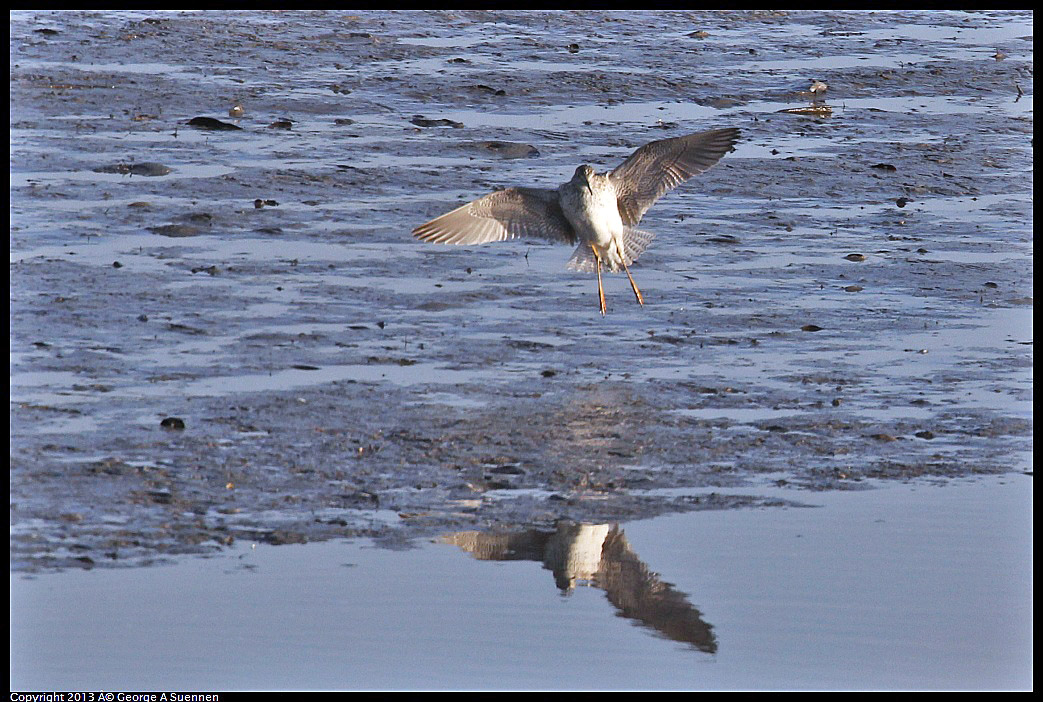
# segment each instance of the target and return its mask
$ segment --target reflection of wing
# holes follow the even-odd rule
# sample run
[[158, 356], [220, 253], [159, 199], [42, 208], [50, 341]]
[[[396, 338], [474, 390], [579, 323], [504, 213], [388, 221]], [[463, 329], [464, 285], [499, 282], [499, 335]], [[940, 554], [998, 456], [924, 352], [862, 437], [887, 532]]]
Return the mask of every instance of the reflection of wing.
[[739, 129], [729, 128], [703, 132], [649, 143], [639, 148], [622, 164], [609, 174], [616, 189], [619, 212], [624, 225], [637, 226], [645, 212], [664, 194], [686, 180], [709, 169], [733, 148], [739, 136]]
[[565, 593], [571, 592], [578, 583], [590, 584], [604, 591], [621, 616], [635, 620], [672, 640], [687, 643], [704, 652], [716, 653], [717, 645], [711, 626], [703, 620], [700, 611], [692, 606], [685, 595], [657, 578], [633, 552], [619, 527], [602, 524], [583, 524], [561, 521], [554, 532], [535, 530], [502, 533], [474, 532], [459, 532], [443, 536], [441, 541], [454, 544], [481, 560], [526, 560], [539, 561], [554, 574], [555, 583]]
[[556, 243], [576, 243], [576, 236], [559, 206], [557, 190], [520, 187], [514, 187], [491, 193], [415, 228], [412, 234], [420, 240], [437, 243], [470, 245], [512, 239], [518, 237], [532, 237], [550, 240]]
[[619, 528], [614, 526], [604, 542], [601, 566], [597, 576], [597, 583], [605, 592], [610, 602], [618, 609], [621, 616], [638, 620], [672, 640], [689, 643], [701, 651], [715, 653], [718, 646], [711, 626], [703, 620], [701, 614], [687, 599], [685, 594], [674, 589], [670, 584], [660, 581], [634, 553]]

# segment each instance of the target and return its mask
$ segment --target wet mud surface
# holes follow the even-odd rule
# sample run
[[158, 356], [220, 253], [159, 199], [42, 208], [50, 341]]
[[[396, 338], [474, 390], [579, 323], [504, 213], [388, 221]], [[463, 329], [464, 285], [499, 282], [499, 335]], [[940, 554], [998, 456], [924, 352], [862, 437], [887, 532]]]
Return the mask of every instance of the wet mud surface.
[[[790, 485], [797, 503], [803, 490], [863, 489], [875, 481], [1030, 470], [1032, 446], [1032, 13], [302, 13], [16, 12], [11, 17], [11, 569], [140, 565], [179, 553], [203, 553], [245, 538], [279, 544], [365, 534], [393, 547], [452, 530], [548, 529], [559, 520], [614, 522], [674, 511], [774, 505], [757, 486]], [[662, 198], [641, 223], [658, 238], [632, 269], [647, 303], [637, 307], [624, 275], [606, 277], [609, 315], [600, 317], [595, 279], [565, 270], [569, 249], [523, 241], [469, 248], [432, 246], [411, 240], [412, 227], [500, 186], [557, 186], [582, 162], [607, 171], [647, 141], [731, 125], [743, 130], [742, 142], [718, 166]]]

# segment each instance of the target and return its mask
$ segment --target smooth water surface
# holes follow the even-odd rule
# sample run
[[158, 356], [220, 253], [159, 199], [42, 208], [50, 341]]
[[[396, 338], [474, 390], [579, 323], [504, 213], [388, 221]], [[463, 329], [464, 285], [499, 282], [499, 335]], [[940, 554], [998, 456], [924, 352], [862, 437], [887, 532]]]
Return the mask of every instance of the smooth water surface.
[[12, 689], [577, 689], [1030, 689], [1032, 682], [1031, 476], [962, 480], [944, 487], [925, 482], [861, 491], [797, 495], [809, 506], [687, 513], [622, 525], [629, 552], [649, 569], [655, 593], [672, 592], [694, 634], [686, 642], [634, 614], [648, 610], [598, 579], [573, 581], [538, 559], [478, 560], [444, 539], [409, 550], [386, 550], [361, 542], [241, 547], [235, 553], [207, 559], [189, 558], [168, 566], [12, 577]]

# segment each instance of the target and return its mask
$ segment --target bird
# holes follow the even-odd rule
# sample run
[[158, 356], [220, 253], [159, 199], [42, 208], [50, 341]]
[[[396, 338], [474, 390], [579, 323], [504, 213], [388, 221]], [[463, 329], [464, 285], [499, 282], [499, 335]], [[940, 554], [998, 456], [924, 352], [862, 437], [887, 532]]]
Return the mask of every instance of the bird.
[[577, 246], [566, 267], [571, 270], [597, 273], [600, 313], [608, 314], [602, 278], [603, 266], [614, 272], [625, 271], [638, 304], [644, 305], [644, 298], [628, 268], [651, 243], [655, 234], [637, 228], [644, 214], [662, 196], [688, 179], [709, 169], [735, 147], [741, 131], [733, 127], [706, 131], [650, 142], [638, 148], [620, 165], [610, 172], [599, 174], [588, 164], [579, 165], [570, 181], [555, 188], [509, 187], [488, 194], [416, 227], [412, 233], [417, 240], [443, 244], [474, 245], [523, 237], [532, 237]]

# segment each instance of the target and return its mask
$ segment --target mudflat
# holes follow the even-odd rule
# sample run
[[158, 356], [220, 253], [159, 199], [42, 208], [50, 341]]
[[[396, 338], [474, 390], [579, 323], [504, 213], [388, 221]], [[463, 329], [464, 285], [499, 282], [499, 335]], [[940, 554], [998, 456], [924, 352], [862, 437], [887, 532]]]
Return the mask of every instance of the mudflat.
[[[774, 504], [757, 486], [818, 490], [862, 489], [872, 480], [1030, 471], [1032, 446], [1032, 14], [1028, 12], [553, 12], [18, 12], [11, 14], [11, 568], [20, 570], [145, 564], [176, 553], [205, 553], [246, 538], [275, 544], [367, 535], [391, 546], [447, 531], [547, 527], [560, 520], [614, 522], [676, 511]], [[569, 250], [525, 240], [481, 247], [432, 247], [412, 240], [413, 227], [500, 186], [555, 187], [581, 162], [606, 171], [644, 142], [727, 126], [743, 130], [736, 152], [658, 202], [642, 222], [658, 239], [634, 267], [646, 304], [636, 305], [624, 275], [605, 277], [611, 314], [599, 315], [593, 278], [564, 269]]]

